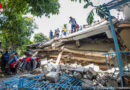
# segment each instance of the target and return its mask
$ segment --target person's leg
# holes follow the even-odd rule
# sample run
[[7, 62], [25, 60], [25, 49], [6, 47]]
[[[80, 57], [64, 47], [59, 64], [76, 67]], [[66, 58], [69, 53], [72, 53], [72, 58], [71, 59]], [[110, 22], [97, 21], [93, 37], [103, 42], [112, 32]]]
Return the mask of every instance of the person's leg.
[[76, 31], [76, 25], [73, 25], [74, 31], [75, 33]]
[[34, 59], [33, 64], [32, 70], [36, 69], [37, 64], [37, 60], [36, 62]]
[[24, 70], [27, 64], [27, 60], [26, 62], [24, 59], [22, 67], [22, 72], [24, 72]]
[[66, 37], [66, 33], [65, 31], [65, 35]]
[[11, 67], [9, 63], [8, 66], [8, 74], [11, 74]]
[[73, 33], [73, 25], [71, 25], [71, 33]]
[[36, 68], [40, 67], [41, 65], [41, 61], [39, 60], [38, 59]]
[[1, 64], [1, 69], [3, 73], [4, 71], [4, 65], [5, 67], [4, 62], [2, 59]]
[[28, 72], [29, 71], [31, 70], [31, 61], [27, 62], [26, 68]]

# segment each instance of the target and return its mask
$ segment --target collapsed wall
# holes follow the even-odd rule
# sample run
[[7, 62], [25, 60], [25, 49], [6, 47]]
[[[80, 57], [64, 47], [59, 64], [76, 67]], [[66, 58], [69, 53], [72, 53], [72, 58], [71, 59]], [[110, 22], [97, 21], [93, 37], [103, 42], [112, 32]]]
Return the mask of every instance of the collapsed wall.
[[[114, 78], [112, 75], [115, 69], [112, 70], [113, 67], [118, 67], [118, 65], [116, 61], [116, 56], [114, 55], [108, 59], [107, 60], [111, 66], [110, 70], [106, 71], [104, 70], [107, 70], [106, 61], [104, 54], [109, 52], [113, 52], [115, 51], [114, 44], [111, 33], [110, 31], [108, 22], [104, 22], [100, 23], [100, 25], [96, 25], [88, 28], [86, 30], [80, 31], [64, 37], [60, 38], [55, 38], [49, 41], [45, 42], [41, 42], [37, 43], [27, 46], [28, 50], [32, 51], [32, 53], [35, 53], [42, 58], [46, 58], [46, 59], [42, 61], [44, 62], [47, 60], [51, 60], [51, 64], [55, 64], [53, 65], [49, 65], [49, 63], [46, 64], [42, 66], [44, 74], [49, 81], [53, 80], [53, 82], [56, 82], [60, 74], [65, 73], [78, 79], [82, 81], [82, 88], [90, 88], [90, 86], [99, 87], [97, 88], [110, 87], [120, 87], [120, 81], [119, 72], [115, 71]], [[129, 40], [125, 37], [129, 37], [128, 33], [130, 28], [128, 24], [124, 24], [117, 22], [116, 23], [116, 30], [117, 36], [119, 43], [120, 49], [123, 51], [128, 51], [129, 49], [129, 42], [126, 41]], [[129, 73], [125, 73], [123, 78], [124, 80], [124, 85], [129, 86]], [[126, 65], [125, 61], [125, 57], [121, 57], [123, 58], [123, 64]], [[128, 54], [128, 65], [130, 62], [130, 57]], [[112, 59], [115, 59], [115, 65], [112, 61]], [[58, 65], [58, 67], [56, 66], [55, 65]], [[91, 67], [93, 68], [88, 68]]]
[[[49, 41], [45, 42], [42, 42], [36, 43], [28, 46], [26, 47], [34, 53], [37, 52], [39, 53], [37, 54], [43, 58], [53, 59], [53, 62], [57, 62], [56, 61], [60, 52], [63, 52], [61, 56], [60, 63], [67, 63], [71, 64], [75, 63], [79, 64], [83, 66], [88, 65], [93, 63], [94, 64], [99, 66], [101, 68], [99, 69], [105, 70], [107, 69], [106, 64], [106, 60], [104, 55], [102, 55], [109, 52], [113, 52], [115, 51], [114, 44], [111, 33], [109, 23], [106, 21], [104, 21], [100, 23], [89, 27], [84, 30], [76, 32], [67, 36], [65, 36], [61, 38], [55, 38]], [[127, 51], [130, 49], [129, 42], [128, 37], [129, 39], [129, 32], [130, 26], [129, 28], [129, 23], [119, 22], [118, 22], [115, 20], [113, 20], [113, 23], [115, 23], [116, 30], [117, 36], [119, 43], [120, 49], [123, 51]], [[113, 68], [114, 66], [112, 62], [112, 61], [110, 63]], [[115, 66], [118, 67], [117, 62], [115, 62]], [[114, 54], [113, 58], [116, 59], [116, 57]], [[111, 58], [110, 56], [110, 60], [112, 60], [112, 56]], [[63, 49], [61, 48], [64, 47]], [[108, 60], [107, 62], [109, 62]], [[128, 58], [129, 60], [129, 57]]]

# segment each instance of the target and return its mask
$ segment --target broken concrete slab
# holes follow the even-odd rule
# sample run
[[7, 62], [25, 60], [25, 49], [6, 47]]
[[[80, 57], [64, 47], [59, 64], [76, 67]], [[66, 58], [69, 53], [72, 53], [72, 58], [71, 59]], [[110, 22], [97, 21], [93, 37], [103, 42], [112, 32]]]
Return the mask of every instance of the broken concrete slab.
[[96, 79], [96, 76], [99, 74], [97, 72], [93, 70], [94, 69], [90, 67], [87, 72], [87, 77], [90, 79]]
[[82, 74], [78, 72], [74, 72], [73, 76], [78, 79], [80, 80], [82, 78]]
[[48, 72], [50, 73], [46, 74], [46, 80], [48, 80], [52, 82], [57, 82], [59, 75], [59, 73], [57, 72]]
[[44, 71], [40, 68], [38, 68], [30, 72], [30, 74], [35, 74], [33, 75], [38, 74], [42, 74], [43, 72]]
[[81, 73], [85, 72], [84, 71], [84, 68], [82, 67], [78, 67], [74, 70]]
[[91, 80], [85, 79], [80, 79], [83, 81], [82, 86], [83, 89], [89, 89], [93, 86], [93, 82]]
[[107, 83], [106, 81], [106, 86], [109, 87], [118, 87], [118, 84], [116, 80], [108, 79]]

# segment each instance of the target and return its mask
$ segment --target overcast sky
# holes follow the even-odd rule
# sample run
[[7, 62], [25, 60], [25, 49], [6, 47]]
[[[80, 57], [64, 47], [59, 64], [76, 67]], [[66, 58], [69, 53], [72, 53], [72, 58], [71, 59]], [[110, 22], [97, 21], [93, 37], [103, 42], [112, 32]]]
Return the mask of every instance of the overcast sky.
[[[70, 29], [69, 19], [70, 16], [74, 17], [79, 25], [87, 24], [86, 23], [86, 19], [88, 14], [91, 10], [93, 8], [85, 9], [83, 7], [85, 3], [81, 3], [81, 4], [77, 2], [72, 2], [69, 0], [59, 0], [60, 2], [61, 7], [60, 9], [60, 13], [58, 15], [54, 15], [49, 18], [48, 18], [44, 16], [40, 18], [35, 17], [35, 21], [38, 27], [38, 29], [33, 32], [37, 33], [41, 32], [43, 33], [47, 36], [49, 36], [49, 31], [52, 30], [54, 31], [56, 28], [61, 28], [59, 29], [63, 28], [64, 23], [65, 24], [68, 24], [68, 29]], [[98, 4], [99, 4], [110, 1], [111, 0], [91, 0], [95, 2], [93, 3], [97, 5]]]

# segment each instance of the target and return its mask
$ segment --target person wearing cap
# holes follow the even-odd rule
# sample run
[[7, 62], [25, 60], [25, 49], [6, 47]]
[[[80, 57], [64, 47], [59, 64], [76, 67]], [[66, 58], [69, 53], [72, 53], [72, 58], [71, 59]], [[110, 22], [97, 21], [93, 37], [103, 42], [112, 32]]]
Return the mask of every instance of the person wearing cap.
[[76, 32], [76, 20], [70, 16], [69, 18], [70, 18], [69, 22], [71, 25], [71, 33]]

